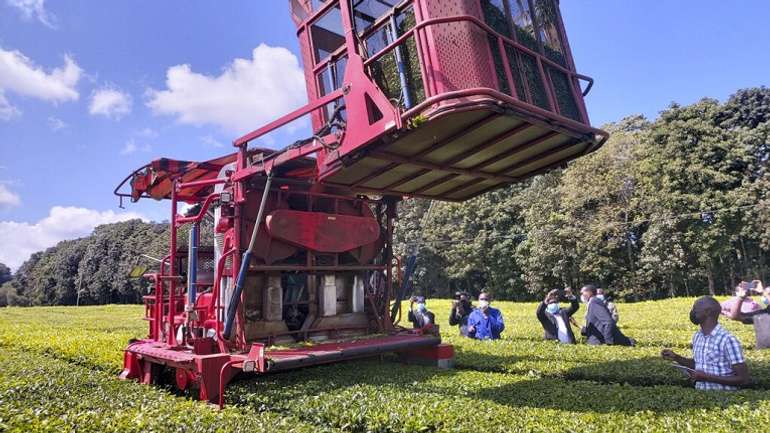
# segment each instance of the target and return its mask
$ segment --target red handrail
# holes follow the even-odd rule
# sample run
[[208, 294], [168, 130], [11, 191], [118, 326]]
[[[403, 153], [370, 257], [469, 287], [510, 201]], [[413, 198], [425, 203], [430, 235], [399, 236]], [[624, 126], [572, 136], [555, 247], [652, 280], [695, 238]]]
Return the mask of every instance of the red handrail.
[[184, 224], [189, 223], [196, 223], [200, 222], [207, 213], [208, 210], [213, 201], [219, 199], [221, 193], [211, 193], [206, 199], [203, 203], [200, 210], [198, 214], [194, 216], [184, 217], [178, 217], [176, 223], [178, 227]]

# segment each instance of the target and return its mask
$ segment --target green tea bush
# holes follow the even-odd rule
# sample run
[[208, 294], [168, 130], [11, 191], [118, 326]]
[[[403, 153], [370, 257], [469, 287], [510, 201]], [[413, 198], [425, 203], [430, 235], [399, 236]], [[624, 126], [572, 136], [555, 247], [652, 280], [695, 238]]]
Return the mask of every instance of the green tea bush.
[[[147, 327], [141, 306], [18, 308], [3, 309], [0, 318], [0, 431], [351, 431], [355, 432], [492, 431], [642, 431], [646, 432], [701, 431], [705, 432], [762, 431], [770, 420], [770, 351], [755, 350], [753, 328], [722, 319], [722, 323], [742, 341], [755, 385], [739, 392], [703, 392], [694, 390], [679, 373], [658, 357], [661, 348], [670, 347], [687, 356], [694, 328], [687, 318], [692, 298], [619, 305], [622, 331], [637, 340], [638, 347], [593, 347], [582, 344], [570, 346], [542, 340], [542, 330], [535, 318], [536, 303], [495, 302], [505, 315], [506, 329], [500, 341], [482, 342], [460, 337], [456, 328], [447, 325], [450, 301], [428, 299], [428, 307], [435, 313], [445, 341], [455, 345], [457, 369], [445, 371], [427, 367], [398, 364], [394, 358], [337, 364], [260, 377], [246, 375], [226, 389], [227, 409], [222, 412], [159, 389], [115, 379], [122, 364], [122, 350], [129, 339], [146, 335]], [[582, 323], [583, 307], [574, 317]]]
[[260, 432], [315, 432], [325, 430], [318, 426], [306, 424], [290, 416], [268, 412], [244, 411], [234, 407], [222, 411], [203, 404], [174, 397], [164, 391], [132, 382], [120, 382], [111, 374], [96, 371], [59, 360], [6, 348], [0, 348], [0, 431], [17, 432], [195, 432]]

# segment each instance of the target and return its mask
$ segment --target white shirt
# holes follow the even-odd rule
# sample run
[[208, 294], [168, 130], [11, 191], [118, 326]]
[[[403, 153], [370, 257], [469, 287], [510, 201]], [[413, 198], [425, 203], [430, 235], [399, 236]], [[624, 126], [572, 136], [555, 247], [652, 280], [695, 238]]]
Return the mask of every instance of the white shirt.
[[557, 334], [558, 338], [561, 343], [569, 343], [571, 342], [568, 335], [567, 326], [564, 320], [561, 315], [562, 314], [558, 314], [553, 316], [556, 320], [557, 328]]

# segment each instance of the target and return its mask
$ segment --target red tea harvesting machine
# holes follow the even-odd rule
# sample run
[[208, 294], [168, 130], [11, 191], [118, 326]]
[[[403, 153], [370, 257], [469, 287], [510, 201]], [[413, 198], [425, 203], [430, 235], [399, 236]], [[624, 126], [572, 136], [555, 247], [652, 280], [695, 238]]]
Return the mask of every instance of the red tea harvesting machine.
[[[459, 202], [557, 168], [602, 146], [608, 134], [591, 127], [583, 100], [594, 80], [576, 72], [556, 0], [290, 0], [307, 82], [308, 104], [234, 141], [235, 153], [203, 162], [158, 159], [131, 173], [115, 191], [121, 197], [171, 200], [171, 245], [157, 272], [144, 275], [153, 281], [151, 293], [144, 298], [149, 333], [146, 339], [131, 342], [125, 351], [122, 377], [152, 384], [171, 377], [178, 388], [195, 392], [200, 399], [221, 402], [225, 385], [239, 372], [260, 374], [387, 353], [398, 353], [407, 361], [421, 361], [448, 368], [453, 360], [453, 347], [441, 343], [437, 328], [409, 329], [399, 326], [401, 301], [408, 296], [413, 256], [403, 270], [393, 252], [394, 222], [399, 201], [411, 197]], [[249, 146], [274, 130], [309, 116], [313, 135], [276, 151]], [[180, 202], [195, 206], [187, 216], [178, 215]], [[200, 228], [208, 223], [213, 227], [208, 235]]]

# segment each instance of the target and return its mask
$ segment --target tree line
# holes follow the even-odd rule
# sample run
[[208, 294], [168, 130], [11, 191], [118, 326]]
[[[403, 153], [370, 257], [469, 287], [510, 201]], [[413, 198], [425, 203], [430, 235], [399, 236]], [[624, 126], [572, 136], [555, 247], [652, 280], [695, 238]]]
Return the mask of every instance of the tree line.
[[[417, 254], [414, 289], [429, 296], [449, 297], [457, 290], [490, 291], [499, 299], [523, 300], [541, 297], [548, 289], [593, 283], [614, 291], [617, 296], [630, 300], [726, 293], [741, 279], [767, 278], [770, 255], [770, 88], [742, 89], [723, 103], [709, 98], [690, 105], [672, 104], [653, 121], [635, 115], [605, 126], [612, 138], [598, 151], [571, 163], [568, 167], [484, 195], [462, 204], [411, 199], [401, 202], [394, 246], [398, 255]], [[134, 220], [97, 227], [92, 235], [81, 239], [64, 241], [45, 251], [34, 254], [10, 277], [7, 267], [0, 265], [0, 305], [65, 305], [140, 302], [148, 282], [127, 276], [135, 265], [148, 263], [139, 254], [161, 257], [167, 253], [168, 224]]]
[[768, 171], [770, 152], [770, 88], [742, 89], [723, 103], [709, 98], [687, 106], [672, 104], [653, 121], [635, 115], [604, 127], [613, 135], [603, 148], [570, 164], [566, 169], [552, 172], [460, 204], [411, 200], [403, 203], [398, 229], [398, 247], [400, 254], [418, 253], [415, 289], [431, 296], [451, 296], [457, 289], [476, 293], [485, 288], [501, 299], [533, 299], [550, 289], [592, 283], [613, 290], [618, 296], [630, 300], [726, 293], [741, 279], [767, 278], [770, 247], [770, 175]]

